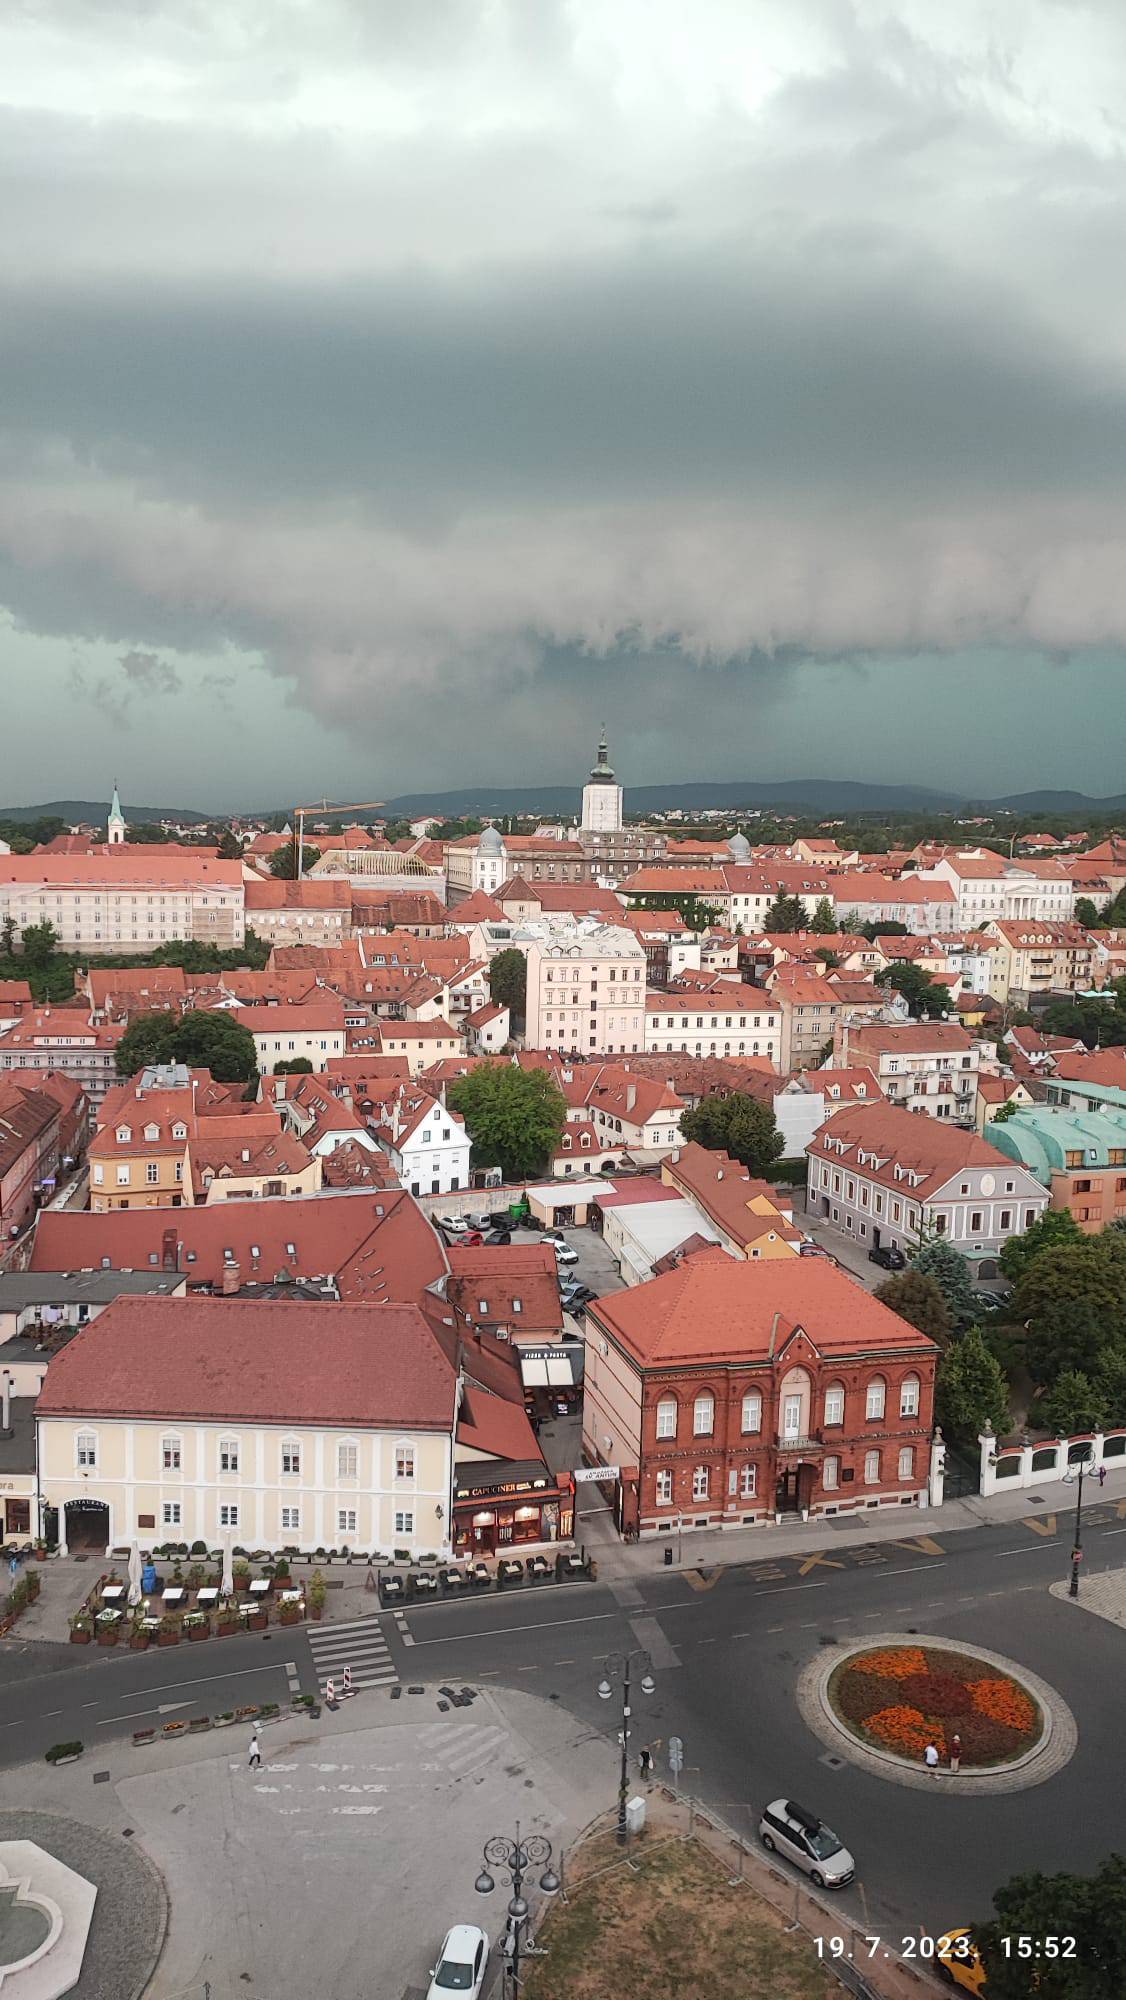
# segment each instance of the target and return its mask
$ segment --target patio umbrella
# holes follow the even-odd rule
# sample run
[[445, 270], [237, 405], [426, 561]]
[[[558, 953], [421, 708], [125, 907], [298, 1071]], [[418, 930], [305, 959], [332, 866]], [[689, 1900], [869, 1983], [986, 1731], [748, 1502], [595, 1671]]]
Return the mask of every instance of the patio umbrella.
[[128, 1568], [128, 1603], [130, 1607], [136, 1606], [142, 1599], [142, 1564], [139, 1543], [135, 1541], [131, 1544]]
[[234, 1592], [233, 1566], [230, 1535], [224, 1537], [224, 1558], [221, 1585], [222, 1591], [225, 1596], [233, 1596]]

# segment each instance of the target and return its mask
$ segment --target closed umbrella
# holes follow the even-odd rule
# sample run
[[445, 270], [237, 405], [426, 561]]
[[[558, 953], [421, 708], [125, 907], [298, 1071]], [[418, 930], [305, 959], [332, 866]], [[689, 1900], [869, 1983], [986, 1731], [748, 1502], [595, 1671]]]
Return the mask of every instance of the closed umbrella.
[[231, 1539], [228, 1534], [224, 1539], [224, 1559], [221, 1586], [223, 1594], [228, 1597], [234, 1595], [233, 1565], [231, 1547]]
[[135, 1541], [131, 1544], [128, 1568], [128, 1603], [130, 1607], [136, 1606], [142, 1599], [142, 1564], [139, 1543]]

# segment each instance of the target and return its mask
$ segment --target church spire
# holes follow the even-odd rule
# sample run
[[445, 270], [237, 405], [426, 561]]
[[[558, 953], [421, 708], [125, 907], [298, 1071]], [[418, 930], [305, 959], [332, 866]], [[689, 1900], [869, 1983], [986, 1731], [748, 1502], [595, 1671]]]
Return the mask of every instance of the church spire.
[[115, 780], [108, 818], [107, 829], [108, 841], [109, 845], [124, 844], [126, 835], [126, 824], [119, 797], [118, 787]]
[[593, 782], [614, 783], [614, 773], [608, 762], [608, 748], [606, 728], [603, 723], [600, 735], [597, 761], [591, 772], [591, 778]]

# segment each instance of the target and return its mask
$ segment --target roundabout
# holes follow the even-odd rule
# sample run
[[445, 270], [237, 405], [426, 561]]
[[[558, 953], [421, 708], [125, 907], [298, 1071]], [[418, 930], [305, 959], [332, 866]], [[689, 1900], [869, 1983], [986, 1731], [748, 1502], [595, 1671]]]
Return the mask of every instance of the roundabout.
[[[942, 1786], [943, 1790], [979, 1794], [1024, 1789], [1044, 1782], [1071, 1759], [1078, 1739], [1074, 1717], [1060, 1695], [1035, 1674], [998, 1654], [916, 1633], [871, 1636], [865, 1643], [831, 1646], [807, 1666], [798, 1682], [798, 1706], [807, 1724], [833, 1751], [875, 1774], [910, 1787]], [[923, 1758], [929, 1744], [938, 1752], [937, 1770], [929, 1770]]]

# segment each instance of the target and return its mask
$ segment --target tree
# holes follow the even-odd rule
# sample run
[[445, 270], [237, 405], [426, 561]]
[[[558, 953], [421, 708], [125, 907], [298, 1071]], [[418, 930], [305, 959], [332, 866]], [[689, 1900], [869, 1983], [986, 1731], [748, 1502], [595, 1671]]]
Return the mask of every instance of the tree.
[[946, 1239], [934, 1235], [916, 1251], [912, 1258], [913, 1269], [932, 1278], [940, 1289], [953, 1327], [960, 1331], [974, 1322], [979, 1309], [979, 1301], [974, 1289], [968, 1262]]
[[1029, 1266], [1014, 1293], [1013, 1314], [1028, 1323], [1027, 1358], [1035, 1382], [1048, 1386], [1070, 1368], [1094, 1377], [1102, 1354], [1110, 1347], [1126, 1345], [1126, 1237], [1111, 1231], [1040, 1253]]
[[682, 1137], [714, 1151], [723, 1151], [746, 1166], [756, 1176], [767, 1176], [784, 1149], [784, 1139], [777, 1126], [772, 1110], [743, 1092], [723, 1097], [713, 1094], [703, 1097], [695, 1108], [683, 1114], [681, 1124]]
[[1069, 1369], [1062, 1372], [1051, 1389], [1034, 1407], [1036, 1415], [1046, 1429], [1056, 1436], [1067, 1437], [1076, 1432], [1093, 1431], [1101, 1428], [1108, 1415], [1108, 1405], [1102, 1389], [1081, 1371]]
[[791, 933], [805, 929], [807, 921], [805, 907], [800, 897], [779, 893], [769, 907], [764, 917], [763, 930], [767, 933]]
[[[1117, 2000], [1122, 1991], [1122, 1938], [1126, 1928], [1126, 1857], [1112, 1852], [1093, 1875], [1027, 1873], [1012, 1878], [993, 1894], [996, 1918], [974, 1932], [987, 1970], [989, 2000], [1101, 2000]], [[1046, 1958], [1042, 1950], [1033, 1967], [1003, 1940], [1073, 1937], [1076, 1941], [1075, 1957]]]
[[59, 941], [57, 933], [49, 921], [29, 927], [23, 931], [21, 940], [23, 956], [28, 966], [44, 970], [55, 954]]
[[837, 926], [833, 908], [827, 897], [821, 897], [818, 901], [809, 927], [812, 932], [821, 935], [835, 934]]
[[523, 1025], [526, 1001], [527, 963], [525, 954], [515, 947], [499, 951], [491, 961], [489, 968], [490, 993], [494, 1004], [508, 1007], [514, 1024]]
[[179, 1062], [193, 1068], [207, 1069], [216, 1080], [249, 1082], [257, 1077], [257, 1057], [253, 1036], [226, 1012], [193, 1010], [181, 1015], [170, 1012], [141, 1014], [132, 1021], [117, 1047], [115, 1059], [118, 1075], [131, 1076], [147, 1066]]
[[[297, 879], [297, 842], [295, 836], [286, 846], [278, 849], [271, 858], [269, 863], [271, 875], [276, 878], [286, 880]], [[302, 849], [302, 860], [303, 872], [307, 874], [314, 864], [320, 857], [320, 850], [306, 843]]]
[[1083, 1233], [1067, 1208], [1057, 1210], [1047, 1209], [1022, 1235], [1010, 1237], [1001, 1248], [1000, 1261], [1002, 1271], [1011, 1284], [1017, 1285], [1033, 1261], [1042, 1251], [1083, 1240]]
[[841, 963], [839, 956], [832, 948], [820, 947], [815, 950], [814, 956], [827, 970], [839, 967]]
[[1100, 921], [1099, 914], [1093, 901], [1089, 897], [1081, 896], [1076, 899], [1074, 910], [1074, 917], [1076, 922], [1090, 929], [1099, 927]]
[[6, 958], [11, 958], [15, 953], [16, 929], [14, 920], [10, 913], [6, 915], [0, 930], [0, 955]]
[[217, 845], [218, 858], [225, 860], [240, 860], [242, 855], [242, 843], [231, 827], [227, 827], [222, 834]]
[[949, 1011], [951, 1003], [949, 993], [946, 988], [935, 983], [927, 972], [910, 961], [898, 960], [874, 974], [875, 983], [898, 991], [906, 1003], [912, 1018], [943, 1016]]
[[273, 1074], [278, 1075], [287, 1075], [313, 1073], [313, 1066], [309, 1058], [301, 1057], [287, 1060], [276, 1065]]
[[934, 1277], [913, 1268], [893, 1276], [880, 1285], [874, 1294], [877, 1299], [945, 1350], [950, 1344], [953, 1329], [951, 1319], [941, 1288]]
[[996, 1434], [1004, 1435], [1009, 1421], [1007, 1386], [1001, 1366], [989, 1349], [979, 1328], [972, 1328], [953, 1344], [939, 1362], [936, 1380], [936, 1417], [948, 1440], [976, 1448], [977, 1439], [988, 1423]]
[[451, 1084], [446, 1102], [464, 1119], [472, 1144], [472, 1164], [480, 1168], [500, 1167], [506, 1181], [524, 1179], [542, 1172], [561, 1136], [566, 1118], [566, 1101], [546, 1070], [525, 1070], [507, 1063], [480, 1067]]

